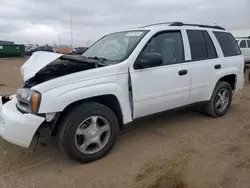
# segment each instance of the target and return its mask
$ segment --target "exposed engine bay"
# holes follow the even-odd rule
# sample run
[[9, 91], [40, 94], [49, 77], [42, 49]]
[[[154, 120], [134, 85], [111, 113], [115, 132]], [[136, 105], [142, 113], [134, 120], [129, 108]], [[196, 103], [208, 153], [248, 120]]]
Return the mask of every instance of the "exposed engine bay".
[[64, 55], [57, 59], [52, 62], [38, 71], [35, 75], [35, 76], [31, 78], [24, 83], [23, 88], [30, 88], [38, 84], [45, 82], [49, 80], [69, 74], [91, 69], [105, 66], [109, 65], [98, 59], [91, 59], [79, 56], [80, 57], [68, 55]]

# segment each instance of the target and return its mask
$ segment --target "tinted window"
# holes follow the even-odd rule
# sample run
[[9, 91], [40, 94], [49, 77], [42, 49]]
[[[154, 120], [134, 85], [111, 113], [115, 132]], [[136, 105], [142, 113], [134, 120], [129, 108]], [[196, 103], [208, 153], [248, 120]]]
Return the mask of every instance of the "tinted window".
[[240, 43], [240, 48], [246, 48], [247, 47], [245, 39], [244, 41], [243, 39]]
[[236, 42], [235, 38], [232, 35], [232, 34], [224, 32], [216, 32], [218, 31], [212, 33], [216, 34], [215, 35], [222, 49], [224, 56], [226, 57], [240, 55], [241, 53], [241, 52], [237, 43]]
[[191, 51], [192, 60], [196, 60], [203, 59], [207, 58], [208, 55], [206, 45], [204, 36], [202, 31], [188, 30], [187, 32], [189, 40]]
[[217, 56], [217, 54], [215, 48], [211, 39], [208, 33], [205, 31], [188, 30], [187, 32], [189, 40], [191, 51], [192, 60], [198, 60], [216, 58]]
[[208, 54], [208, 58], [217, 58], [218, 56], [216, 50], [212, 41], [208, 33], [206, 32], [208, 31], [203, 31], [204, 36], [205, 38], [207, 49]]
[[142, 54], [147, 53], [158, 53], [162, 55], [163, 57], [163, 65], [173, 64], [183, 62], [184, 60], [184, 51], [181, 32], [179, 31], [172, 31], [174, 32], [170, 32], [162, 33], [157, 35], [152, 38], [151, 39], [143, 50], [142, 53]]
[[250, 48], [250, 40], [247, 40], [248, 48]]

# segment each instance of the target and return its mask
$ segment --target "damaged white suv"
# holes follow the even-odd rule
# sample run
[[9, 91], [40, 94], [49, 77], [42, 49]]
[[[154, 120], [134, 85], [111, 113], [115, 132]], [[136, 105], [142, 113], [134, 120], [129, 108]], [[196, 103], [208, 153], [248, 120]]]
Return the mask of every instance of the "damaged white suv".
[[199, 104], [206, 113], [214, 117], [223, 116], [229, 109], [232, 99], [232, 95], [242, 87], [244, 82], [243, 70], [244, 66], [244, 60], [240, 50], [233, 36], [222, 28], [218, 26], [210, 26], [186, 24], [178, 22], [149, 25], [131, 30], [108, 34], [99, 40], [80, 57], [47, 52], [35, 52], [21, 68], [24, 84], [14, 97], [2, 97], [0, 104], [0, 135], [7, 141], [23, 147], [29, 147], [35, 135], [44, 136], [45, 133], [58, 136], [60, 146], [64, 153], [72, 159], [84, 163], [96, 160], [106, 155], [113, 147], [121, 130], [125, 128], [127, 124], [138, 118], [164, 111], [193, 104]]

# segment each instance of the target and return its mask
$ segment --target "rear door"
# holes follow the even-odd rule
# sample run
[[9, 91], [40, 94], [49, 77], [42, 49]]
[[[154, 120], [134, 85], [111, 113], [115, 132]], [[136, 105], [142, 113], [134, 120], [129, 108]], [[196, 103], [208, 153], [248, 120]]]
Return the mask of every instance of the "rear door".
[[190, 99], [189, 103], [194, 103], [208, 100], [209, 96], [209, 92], [211, 89], [211, 84], [214, 83], [215, 77], [215, 71], [221, 69], [221, 63], [218, 57], [218, 55], [212, 40], [211, 37], [211, 33], [205, 30], [187, 30], [187, 34], [189, 42], [191, 54], [191, 58], [189, 66], [191, 70], [190, 69], [191, 77], [191, 84]]

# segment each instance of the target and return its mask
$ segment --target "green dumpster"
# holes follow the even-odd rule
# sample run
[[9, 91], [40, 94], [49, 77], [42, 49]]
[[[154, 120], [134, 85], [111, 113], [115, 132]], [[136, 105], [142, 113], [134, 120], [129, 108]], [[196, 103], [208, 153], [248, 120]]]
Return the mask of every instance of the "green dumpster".
[[23, 57], [25, 54], [25, 47], [24, 45], [20, 45], [17, 44], [13, 45], [0, 45], [0, 57]]

